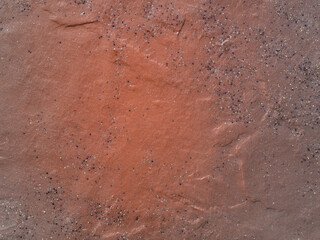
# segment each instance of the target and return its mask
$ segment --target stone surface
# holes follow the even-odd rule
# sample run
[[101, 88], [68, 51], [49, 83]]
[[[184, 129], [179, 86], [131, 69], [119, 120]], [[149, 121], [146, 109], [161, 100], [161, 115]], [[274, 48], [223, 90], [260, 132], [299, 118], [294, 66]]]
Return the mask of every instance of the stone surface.
[[307, 240], [320, 239], [319, 154], [320, 89], [319, 0], [294, 0], [290, 1], [268, 0], [206, 0], [142, 1], [62, 0], [0, 0], [0, 239], [210, 239]]

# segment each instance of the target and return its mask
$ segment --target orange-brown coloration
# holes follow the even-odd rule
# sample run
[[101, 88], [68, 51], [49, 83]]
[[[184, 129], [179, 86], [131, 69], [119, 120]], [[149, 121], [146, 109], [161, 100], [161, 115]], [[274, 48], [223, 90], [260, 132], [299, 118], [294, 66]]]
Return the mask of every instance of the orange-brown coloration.
[[7, 239], [284, 239], [319, 239], [319, 207], [316, 203], [319, 199], [319, 136], [319, 97], [318, 34], [317, 1], [243, 1], [224, 0], [212, 1], [181, 0], [171, 1], [91, 1], [87, 0], [63, 1], [15, 1], [3, 0], [0, 9], [1, 74], [0, 101], [0, 172], [1, 176], [0, 195], [0, 239]]

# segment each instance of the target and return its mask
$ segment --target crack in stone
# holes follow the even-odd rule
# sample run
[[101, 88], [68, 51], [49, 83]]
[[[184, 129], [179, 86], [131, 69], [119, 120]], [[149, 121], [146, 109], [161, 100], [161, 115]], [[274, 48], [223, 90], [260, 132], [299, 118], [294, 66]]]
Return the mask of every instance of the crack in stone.
[[83, 26], [96, 23], [98, 22], [98, 20], [88, 21], [76, 23], [72, 23], [70, 24], [61, 22], [58, 20], [52, 19], [50, 20], [57, 24], [61, 27], [68, 28], [72, 28], [76, 27]]

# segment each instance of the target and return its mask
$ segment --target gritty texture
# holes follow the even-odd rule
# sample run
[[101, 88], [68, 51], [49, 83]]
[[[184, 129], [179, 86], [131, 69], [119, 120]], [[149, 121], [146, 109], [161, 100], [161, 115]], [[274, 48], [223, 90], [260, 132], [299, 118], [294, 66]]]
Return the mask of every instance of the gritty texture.
[[320, 14], [320, 2], [316, 0], [148, 0], [61, 0], [0, 0], [0, 239], [111, 239], [270, 240], [320, 240], [320, 126]]

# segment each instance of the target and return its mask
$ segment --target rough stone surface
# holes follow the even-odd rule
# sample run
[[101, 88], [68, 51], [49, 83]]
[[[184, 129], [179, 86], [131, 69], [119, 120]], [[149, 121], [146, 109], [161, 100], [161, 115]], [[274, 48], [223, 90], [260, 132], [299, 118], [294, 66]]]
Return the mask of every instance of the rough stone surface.
[[0, 0], [0, 239], [133, 239], [292, 240], [320, 240], [320, 167], [319, 162], [320, 140], [320, 43], [320, 2], [316, 0], [172, 0], [132, 0], [128, 1], [100, 0]]

